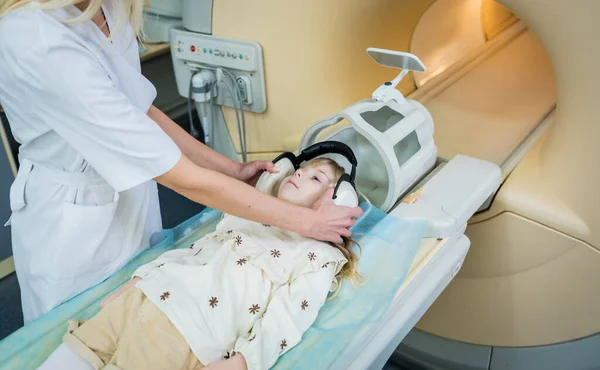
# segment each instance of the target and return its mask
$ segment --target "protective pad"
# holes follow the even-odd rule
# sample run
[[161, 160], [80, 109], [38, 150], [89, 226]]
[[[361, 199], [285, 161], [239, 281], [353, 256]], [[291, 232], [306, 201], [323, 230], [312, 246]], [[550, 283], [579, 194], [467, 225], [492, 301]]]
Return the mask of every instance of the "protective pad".
[[[426, 227], [424, 222], [409, 222], [397, 219], [370, 205], [362, 205], [364, 214], [353, 228], [353, 238], [362, 246], [362, 254], [359, 265], [365, 283], [358, 289], [347, 283], [343, 284], [337, 296], [328, 300], [321, 310], [315, 324], [304, 334], [302, 342], [281, 358], [273, 368], [278, 369], [305, 368], [328, 368], [339, 357], [351, 352], [362, 345], [361, 338], [369, 334], [375, 323], [381, 319], [403, 281], [415, 255]], [[175, 228], [162, 233], [156, 245], [138, 256], [107, 280], [61, 305], [27, 325], [0, 342], [0, 367], [12, 369], [35, 369], [58, 347], [66, 330], [66, 323], [70, 318], [83, 319], [90, 318], [98, 312], [100, 300], [126, 282], [138, 267], [154, 259], [167, 250], [175, 248], [184, 248], [194, 241], [214, 230], [221, 217], [221, 213], [214, 210], [206, 210]]]

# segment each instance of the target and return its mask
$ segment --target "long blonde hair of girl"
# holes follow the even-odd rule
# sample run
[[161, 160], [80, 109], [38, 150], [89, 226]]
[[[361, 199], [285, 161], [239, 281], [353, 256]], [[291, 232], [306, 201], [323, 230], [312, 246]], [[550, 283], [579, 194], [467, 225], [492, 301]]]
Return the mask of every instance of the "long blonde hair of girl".
[[[339, 281], [338, 287], [338, 291], [342, 284], [341, 283], [346, 280], [350, 282], [354, 285], [359, 285], [362, 281], [358, 267], [359, 256], [353, 250], [353, 244], [355, 244], [360, 252], [360, 245], [351, 239], [343, 238], [343, 244], [337, 244], [331, 243], [331, 245], [340, 251], [348, 261], [342, 268], [336, 277]], [[316, 158], [305, 163], [302, 167], [316, 167], [324, 164], [330, 166], [334, 171], [334, 182], [337, 182], [341, 176], [345, 173], [345, 169], [336, 162], [328, 158]]]
[[114, 32], [111, 32], [111, 38], [121, 30], [129, 23], [137, 36], [141, 35], [142, 29], [143, 9], [145, 4], [148, 0], [112, 0], [42, 0], [35, 4], [33, 0], [0, 0], [0, 19], [9, 13], [14, 11], [32, 8], [47, 10], [51, 10], [84, 3], [88, 3], [81, 15], [74, 17], [65, 23], [76, 23], [90, 20], [100, 9], [104, 1], [111, 1], [113, 4], [113, 8], [118, 4], [117, 18]]

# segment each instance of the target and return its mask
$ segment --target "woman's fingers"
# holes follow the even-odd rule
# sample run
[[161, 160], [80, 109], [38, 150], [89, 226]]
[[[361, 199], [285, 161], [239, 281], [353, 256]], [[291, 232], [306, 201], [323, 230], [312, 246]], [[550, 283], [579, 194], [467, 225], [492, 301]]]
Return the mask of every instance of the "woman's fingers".
[[343, 243], [343, 239], [340, 237], [338, 233], [334, 233], [332, 237], [331, 237], [329, 241], [336, 244], [341, 244]]
[[353, 234], [352, 233], [349, 229], [345, 228], [342, 228], [338, 230], [338, 233], [342, 236], [346, 238], [351, 238], [349, 237]]
[[352, 217], [356, 219], [362, 217], [363, 215], [363, 211], [361, 207], [353, 207], [355, 208], [351, 208], [350, 215], [350, 217]]
[[277, 173], [280, 172], [276, 169], [274, 164], [270, 161], [266, 161], [264, 169], [270, 173]]
[[309, 227], [307, 235], [316, 239], [335, 243], [339, 244], [343, 241], [342, 237], [349, 238], [352, 234], [349, 229], [356, 224], [358, 218], [363, 215], [363, 210], [359, 207], [348, 207], [335, 205], [331, 198], [334, 192], [334, 188], [329, 188], [324, 193], [313, 205], [312, 208], [315, 212], [315, 222], [312, 223], [312, 227]]
[[257, 169], [257, 173], [259, 171], [266, 171], [270, 173], [278, 173], [279, 171], [275, 168], [274, 164], [270, 161], [258, 160], [260, 161], [256, 161], [252, 162], [255, 167]]
[[344, 223], [344, 227], [350, 228], [351, 227], [355, 225], [356, 223], [356, 219], [352, 218], [349, 219], [345, 221], [347, 222]]

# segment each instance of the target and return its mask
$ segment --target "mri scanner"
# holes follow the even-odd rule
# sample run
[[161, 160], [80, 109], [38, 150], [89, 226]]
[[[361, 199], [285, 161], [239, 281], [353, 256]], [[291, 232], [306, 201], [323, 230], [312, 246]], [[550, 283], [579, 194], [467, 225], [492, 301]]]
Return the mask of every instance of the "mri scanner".
[[[600, 153], [596, 141], [600, 134], [595, 114], [600, 53], [594, 30], [600, 2], [593, 0], [435, 0], [341, 0], [290, 2], [232, 0], [202, 3], [212, 8], [212, 17], [195, 30], [171, 30], [171, 51], [180, 95], [188, 97], [191, 77], [204, 65], [229, 67], [234, 81], [241, 76], [252, 97], [245, 100], [248, 159], [272, 159], [282, 152], [300, 150], [315, 142], [328, 139], [346, 142], [359, 158], [357, 188], [378, 207], [399, 218], [426, 220], [428, 229], [405, 280], [382, 321], [359, 349], [331, 368], [379, 369], [391, 358], [411, 369], [497, 370], [502, 369], [600, 369], [600, 216], [596, 209], [600, 202]], [[421, 60], [428, 70], [406, 74], [397, 87], [403, 99], [388, 101], [376, 92], [380, 83], [394, 78], [393, 70], [379, 66], [364, 52], [369, 47], [410, 52]], [[235, 132], [235, 94], [222, 90], [216, 95], [215, 133], [218, 149], [235, 158], [241, 151], [241, 140], [228, 132]]]
[[[268, 105], [265, 111], [249, 113], [248, 159], [272, 159], [281, 151], [301, 149], [315, 140], [336, 139], [346, 142], [365, 159], [370, 153], [361, 153], [363, 135], [357, 135], [356, 119], [363, 111], [378, 112], [377, 101], [360, 101], [380, 83], [393, 77], [391, 70], [377, 67], [363, 52], [369, 46], [408, 51], [418, 56], [428, 68], [426, 72], [410, 74], [398, 86], [414, 110], [401, 118], [406, 125], [411, 114], [421, 114], [421, 123], [431, 118], [436, 159], [419, 161], [422, 173], [394, 178], [401, 183], [390, 200], [368, 181], [358, 184], [359, 189], [391, 214], [403, 218], [424, 217], [431, 225], [408, 275], [376, 337], [368, 339], [354, 360], [353, 368], [381, 368], [388, 357], [415, 368], [438, 369], [600, 369], [600, 285], [600, 216], [596, 209], [600, 202], [600, 154], [595, 143], [600, 134], [595, 111], [600, 54], [594, 32], [600, 3], [593, 0], [568, 1], [506, 0], [369, 1], [311, 1], [298, 5], [235, 1], [213, 3], [210, 37], [255, 41], [264, 57], [264, 81]], [[369, 163], [363, 170], [372, 172], [363, 179], [391, 176], [389, 162], [377, 167]], [[233, 111], [224, 107], [223, 118], [232, 132]], [[173, 61], [177, 64], [177, 40], [172, 38]], [[348, 130], [328, 127], [335, 122]], [[231, 146], [240, 149], [234, 138]]]

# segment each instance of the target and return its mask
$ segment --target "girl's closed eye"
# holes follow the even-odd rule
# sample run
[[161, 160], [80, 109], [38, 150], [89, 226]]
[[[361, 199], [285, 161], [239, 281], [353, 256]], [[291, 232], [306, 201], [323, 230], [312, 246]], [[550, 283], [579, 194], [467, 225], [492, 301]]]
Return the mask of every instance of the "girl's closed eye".
[[314, 180], [320, 183], [322, 182], [317, 176], [313, 176], [313, 180]]

